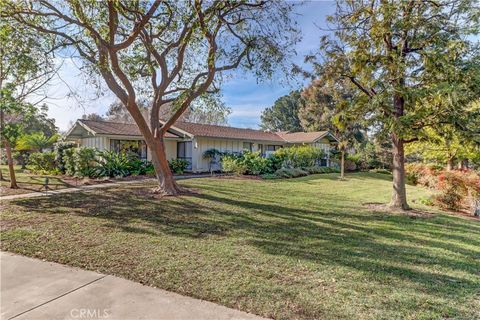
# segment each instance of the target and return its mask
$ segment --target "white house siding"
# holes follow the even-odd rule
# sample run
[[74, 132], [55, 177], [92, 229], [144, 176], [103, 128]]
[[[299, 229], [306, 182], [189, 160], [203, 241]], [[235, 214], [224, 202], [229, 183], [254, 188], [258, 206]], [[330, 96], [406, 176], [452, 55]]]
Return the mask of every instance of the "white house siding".
[[[166, 140], [165, 143], [165, 151], [167, 160], [176, 159], [177, 155], [177, 141], [171, 140]], [[150, 149], [151, 148], [148, 148], [147, 155], [147, 159], [150, 160], [152, 159], [152, 153]]]
[[[250, 141], [246, 140], [205, 138], [200, 137], [192, 140], [192, 172], [207, 172], [209, 169], [209, 160], [203, 158], [203, 153], [210, 149], [216, 149], [222, 152], [243, 152], [243, 142], [253, 143], [253, 151], [259, 151], [259, 144], [263, 144], [263, 150], [265, 154], [266, 145], [278, 145], [285, 146], [287, 145], [278, 142]], [[85, 147], [96, 148], [99, 150], [110, 150], [110, 139], [131, 140], [141, 140], [136, 137], [130, 137], [124, 136], [120, 137], [108, 136], [96, 136], [92, 137], [85, 137], [80, 140], [80, 145]], [[167, 160], [176, 159], [177, 157], [177, 140], [166, 140], [165, 143]], [[326, 152], [327, 156], [327, 165], [330, 165], [329, 156], [330, 150], [331, 148], [328, 139], [324, 138], [310, 145], [320, 148]], [[149, 148], [147, 154], [147, 159], [151, 161], [152, 153]], [[220, 164], [218, 163], [211, 168], [214, 170], [220, 170]]]
[[[206, 138], [200, 137], [193, 140], [192, 147], [192, 171], [197, 172], [204, 172], [209, 170], [209, 160], [203, 158], [204, 152], [210, 149], [215, 149], [221, 152], [228, 152], [232, 153], [239, 152], [239, 153], [243, 151], [243, 142], [253, 143], [252, 151], [259, 151], [259, 144], [263, 144], [263, 151], [265, 152], [266, 145], [283, 145], [280, 143], [259, 141], [230, 139], [224, 139]], [[212, 167], [212, 170], [219, 170], [220, 168], [218, 163]]]
[[[95, 148], [101, 151], [110, 150], [110, 139], [127, 140], [142, 140], [135, 137], [117, 137], [109, 136], [111, 137], [105, 136], [95, 136], [93, 137], [86, 137], [80, 139], [80, 146], [85, 147], [91, 148]], [[172, 140], [165, 141], [166, 152], [166, 156], [167, 160], [175, 159], [177, 156], [177, 141]], [[151, 161], [151, 151], [148, 147], [147, 155], [147, 159]]]
[[324, 138], [312, 144], [314, 146], [319, 148], [324, 151], [328, 156], [330, 152], [330, 143], [328, 139]]
[[319, 148], [325, 152], [327, 161], [327, 166], [330, 166], [330, 151], [331, 149], [330, 142], [328, 139], [324, 138], [320, 140], [319, 140], [312, 144], [315, 147]]
[[95, 148], [99, 150], [108, 150], [110, 149], [110, 145], [109, 140], [107, 137], [103, 136], [96, 136], [92, 137], [88, 137], [82, 138], [80, 142], [82, 147]]
[[[200, 137], [193, 140], [192, 147], [192, 170], [195, 172], [209, 171], [209, 160], [203, 158], [204, 152], [210, 149], [216, 149], [222, 152], [241, 152], [243, 149], [243, 141], [239, 140], [218, 139], [202, 138]], [[213, 168], [213, 170], [217, 170], [220, 168], [218, 167]]]

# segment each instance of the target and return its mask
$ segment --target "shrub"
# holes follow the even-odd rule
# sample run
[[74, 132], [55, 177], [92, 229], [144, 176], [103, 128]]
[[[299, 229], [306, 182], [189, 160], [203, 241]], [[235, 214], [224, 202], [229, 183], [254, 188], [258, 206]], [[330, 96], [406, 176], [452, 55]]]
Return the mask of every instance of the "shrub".
[[218, 157], [219, 159], [222, 155], [222, 152], [216, 149], [212, 148], [207, 150], [203, 153], [203, 158], [209, 161], [209, 171], [213, 170], [212, 169], [212, 165], [217, 164], [218, 162]]
[[308, 172], [310, 174], [316, 174], [331, 173], [335, 173], [339, 172], [339, 170], [335, 168], [331, 167], [313, 166], [312, 167], [308, 167], [302, 168], [303, 170]]
[[[472, 171], [443, 171], [438, 176], [438, 182], [437, 189], [441, 192], [433, 198], [441, 207], [449, 209], [457, 210], [465, 206], [475, 205], [475, 200], [479, 198], [480, 192], [480, 176]], [[473, 213], [476, 208], [472, 208]]]
[[67, 175], [74, 176], [75, 174], [75, 165], [73, 156], [74, 152], [74, 148], [67, 148], [62, 150], [62, 159], [64, 166], [65, 172]]
[[96, 156], [97, 154], [97, 150], [93, 148], [81, 147], [74, 149], [73, 154], [74, 171], [74, 175], [80, 177], [91, 177], [95, 176], [97, 172], [96, 168], [97, 164]]
[[253, 175], [259, 175], [274, 172], [272, 160], [269, 158], [265, 158], [261, 156], [260, 152], [252, 152], [246, 151], [240, 155], [230, 154], [224, 154], [221, 159], [222, 167], [223, 172], [229, 172], [234, 173], [238, 175], [246, 174]]
[[264, 174], [260, 177], [262, 177], [262, 179], [269, 180], [278, 179], [282, 178], [278, 176], [274, 173], [266, 173], [268, 174]]
[[64, 156], [64, 150], [69, 149], [75, 148], [76, 144], [72, 142], [57, 142], [54, 146], [55, 160], [59, 169], [62, 173], [65, 173], [66, 171]]
[[246, 165], [242, 162], [241, 162], [237, 156], [233, 155], [224, 155], [221, 160], [222, 167], [222, 171], [229, 173], [232, 173], [238, 175], [242, 175], [246, 173], [247, 171]]
[[260, 152], [244, 152], [241, 157], [237, 158], [236, 162], [237, 161], [244, 165], [247, 174], [256, 175], [264, 174], [273, 172], [272, 167], [272, 163], [269, 158], [265, 158], [261, 156]]
[[406, 165], [406, 174], [409, 182], [430, 188], [440, 191], [433, 198], [434, 202], [441, 207], [446, 209], [457, 210], [464, 207], [470, 206], [473, 214], [478, 210], [478, 205], [480, 197], [480, 176], [472, 170], [464, 170], [446, 171], [435, 165], [428, 165], [416, 163], [411, 163]]
[[348, 172], [356, 171], [358, 168], [357, 164], [352, 160], [348, 158], [344, 161], [345, 171], [350, 171]]
[[281, 148], [275, 151], [273, 155], [280, 162], [282, 167], [289, 168], [295, 168], [308, 167], [315, 166], [324, 156], [324, 152], [320, 149], [316, 147], [310, 146], [291, 146], [293, 147]]
[[36, 152], [30, 154], [29, 158], [28, 163], [32, 170], [37, 173], [46, 174], [58, 173], [56, 164], [55, 159], [55, 152]]
[[461, 201], [464, 195], [467, 191], [464, 186], [463, 182], [460, 176], [459, 176], [453, 172], [444, 172], [439, 175], [439, 179], [438, 188], [440, 189], [440, 193], [434, 197], [435, 199], [440, 206], [445, 208], [454, 210], [459, 209]]
[[372, 173], [377, 173], [390, 175], [393, 173], [386, 169], [370, 169], [369, 172]]
[[437, 178], [440, 172], [436, 166], [417, 163], [410, 163], [405, 165], [406, 175], [407, 181], [412, 184], [416, 185], [418, 184], [430, 188], [436, 188], [438, 179]]
[[186, 169], [188, 168], [189, 164], [189, 162], [183, 159], [173, 159], [169, 161], [169, 166], [172, 172], [176, 174], [183, 174]]
[[276, 171], [275, 171], [274, 175], [281, 178], [293, 178], [297, 177], [306, 176], [308, 175], [308, 172], [298, 168], [282, 168]]
[[130, 160], [129, 165], [129, 170], [131, 175], [144, 175], [152, 173], [156, 173], [155, 172], [152, 162], [147, 160], [135, 159], [137, 160]]
[[103, 151], [99, 153], [98, 165], [96, 170], [97, 176], [108, 177], [122, 177], [130, 175], [129, 167], [130, 169], [130, 163], [128, 157], [123, 153], [119, 153], [111, 151]]

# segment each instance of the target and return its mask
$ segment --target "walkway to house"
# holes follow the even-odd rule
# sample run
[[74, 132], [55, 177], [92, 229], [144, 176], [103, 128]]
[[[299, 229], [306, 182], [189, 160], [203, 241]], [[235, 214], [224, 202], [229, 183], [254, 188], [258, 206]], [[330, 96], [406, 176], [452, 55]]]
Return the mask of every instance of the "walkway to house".
[[0, 252], [1, 274], [1, 319], [152, 319], [264, 319], [257, 316], [218, 305], [213, 303], [192, 298], [150, 287], [116, 277], [16, 255], [5, 252]]
[[[5, 200], [10, 200], [28, 198], [38, 197], [45, 196], [49, 196], [55, 194], [68, 193], [75, 192], [92, 189], [113, 187], [122, 185], [127, 184], [138, 184], [147, 181], [152, 182], [156, 180], [152, 178], [150, 179], [123, 181], [104, 183], [68, 188], [56, 190], [52, 190], [47, 192], [36, 192], [20, 194], [10, 195], [4, 196], [0, 196], [0, 201]], [[209, 177], [212, 176], [209, 174], [197, 174], [193, 175], [189, 175], [175, 176], [175, 179], [178, 180]]]

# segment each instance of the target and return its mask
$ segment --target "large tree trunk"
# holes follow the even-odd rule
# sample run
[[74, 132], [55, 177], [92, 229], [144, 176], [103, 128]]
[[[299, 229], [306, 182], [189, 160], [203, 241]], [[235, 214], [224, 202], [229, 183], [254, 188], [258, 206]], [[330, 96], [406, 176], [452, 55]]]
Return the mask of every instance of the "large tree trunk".
[[[3, 175], [3, 173], [1, 169], [0, 170], [0, 181], [3, 181], [4, 180]], [[1, 142], [0, 145], [0, 160], [3, 156], [2, 153]]]
[[151, 146], [152, 158], [152, 163], [155, 169], [156, 174], [159, 185], [157, 191], [159, 193], [166, 195], [173, 196], [178, 195], [181, 191], [181, 189], [176, 182], [170, 169], [166, 157], [165, 148], [165, 144], [162, 136], [156, 140], [153, 146]]
[[18, 189], [18, 185], [17, 184], [16, 179], [13, 162], [10, 143], [6, 140], [5, 141], [5, 145], [7, 160], [9, 169], [10, 179], [10, 188], [14, 189]]
[[390, 204], [391, 207], [398, 208], [404, 210], [410, 209], [407, 203], [406, 193], [405, 178], [404, 155], [404, 143], [402, 139], [398, 138], [396, 134], [392, 134], [392, 144], [393, 166], [393, 189], [392, 196]]
[[340, 178], [343, 179], [344, 179], [345, 163], [345, 152], [343, 149], [341, 152], [341, 167]]
[[454, 157], [449, 157], [447, 163], [447, 171], [449, 171], [453, 170], [454, 166]]

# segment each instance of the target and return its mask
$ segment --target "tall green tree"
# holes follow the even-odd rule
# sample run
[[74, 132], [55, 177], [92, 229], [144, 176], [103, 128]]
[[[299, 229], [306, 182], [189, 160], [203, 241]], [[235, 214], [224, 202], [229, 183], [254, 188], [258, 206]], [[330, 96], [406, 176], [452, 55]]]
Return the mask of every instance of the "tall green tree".
[[300, 91], [296, 90], [287, 95], [281, 97], [275, 101], [273, 106], [266, 108], [261, 115], [261, 128], [266, 130], [279, 131], [284, 131], [297, 132], [302, 130], [298, 113], [303, 104], [303, 100]]
[[18, 188], [15, 173], [12, 154], [12, 150], [15, 146], [18, 140], [25, 131], [26, 121], [34, 112], [35, 108], [30, 104], [22, 102], [13, 97], [11, 92], [5, 88], [0, 93], [0, 134], [2, 141], [2, 145], [5, 147], [8, 167], [9, 167], [10, 183], [10, 188], [14, 189]]
[[473, 161], [480, 156], [480, 103], [470, 109], [466, 110], [466, 121], [470, 122], [471, 129], [476, 128], [475, 130], [471, 130], [463, 128], [458, 128], [454, 125], [450, 124], [442, 124], [435, 127], [425, 129], [426, 134], [416, 141], [408, 145], [406, 149], [407, 155], [420, 158], [427, 161], [433, 161], [445, 165], [447, 170], [453, 170], [457, 161], [459, 168], [464, 168], [469, 161]]
[[328, 88], [325, 81], [320, 79], [316, 79], [306, 86], [302, 92], [304, 103], [298, 110], [298, 117], [303, 130], [308, 131], [318, 131], [325, 130], [332, 131], [336, 129], [332, 121], [333, 117], [337, 111], [333, 95]]
[[304, 103], [299, 112], [300, 122], [306, 131], [329, 130], [336, 136], [339, 141], [338, 148], [340, 152], [340, 176], [343, 180], [345, 173], [345, 155], [348, 149], [353, 147], [355, 144], [363, 141], [365, 137], [362, 125], [349, 111], [352, 103], [354, 103], [353, 91], [350, 84], [346, 81], [335, 82], [332, 87], [330, 82], [317, 79], [305, 88], [302, 93]]
[[25, 128], [25, 132], [27, 133], [42, 132], [45, 136], [50, 137], [58, 133], [58, 128], [55, 123], [55, 119], [49, 117], [47, 113], [48, 107], [45, 103], [40, 105], [35, 105], [34, 114], [29, 118]]
[[[33, 2], [25, 1], [5, 1], [1, 11], [14, 18], [26, 27], [41, 33], [54, 34], [72, 51], [76, 51], [84, 63], [84, 69], [99, 74], [108, 87], [127, 108], [152, 152], [152, 160], [158, 180], [158, 192], [168, 195], [177, 195], [180, 191], [169, 168], [165, 152], [165, 135], [170, 128], [199, 96], [217, 88], [224, 73], [239, 68], [245, 68], [254, 72], [258, 77], [271, 75], [278, 66], [283, 64], [298, 38], [290, 16], [293, 4], [276, 1], [249, 2], [245, 1], [184, 1], [174, 2], [157, 0], [149, 1], [45, 1]], [[152, 96], [152, 104], [148, 122], [142, 115], [137, 102], [139, 96]], [[167, 104], [173, 104], [175, 112], [164, 122], [160, 122], [160, 109]]]
[[360, 94], [348, 112], [366, 120], [389, 136], [392, 143], [393, 165], [393, 190], [390, 205], [395, 208], [408, 209], [405, 185], [404, 152], [405, 144], [417, 140], [426, 127], [434, 127], [440, 123], [455, 122], [463, 111], [465, 103], [459, 100], [472, 99], [479, 93], [474, 91], [476, 76], [468, 61], [475, 48], [468, 36], [477, 33], [479, 29], [479, 1], [469, 0], [448, 0], [426, 1], [404, 0], [399, 1], [377, 0], [365, 1], [338, 1], [335, 14], [328, 18], [332, 28], [332, 35], [322, 38], [320, 47], [322, 60], [313, 62], [319, 69], [315, 71], [331, 79], [345, 78], [352, 83]]
[[[16, 181], [13, 164], [12, 149], [16, 141], [21, 134], [26, 124], [24, 120], [27, 115], [34, 113], [32, 104], [27, 102], [42, 90], [55, 73], [49, 40], [36, 33], [31, 33], [16, 21], [7, 16], [2, 16], [0, 20], [0, 115], [1, 145], [5, 147], [10, 176], [10, 188], [18, 188]], [[42, 123], [41, 119], [33, 119], [31, 125]], [[3, 2], [0, 6], [0, 13], [3, 8]]]

